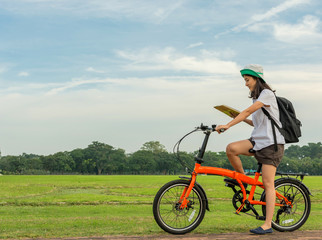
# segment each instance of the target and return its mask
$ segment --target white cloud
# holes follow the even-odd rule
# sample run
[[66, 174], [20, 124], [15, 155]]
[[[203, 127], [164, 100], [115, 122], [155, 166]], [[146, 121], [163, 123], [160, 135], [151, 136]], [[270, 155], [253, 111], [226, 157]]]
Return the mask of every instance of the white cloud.
[[28, 72], [21, 72], [17, 75], [21, 77], [25, 77], [29, 76], [29, 73]]
[[317, 16], [307, 15], [302, 18], [299, 22], [295, 24], [291, 24], [278, 22], [270, 22], [258, 23], [248, 27], [247, 31], [253, 32], [257, 32], [263, 34], [272, 34], [275, 39], [279, 41], [288, 43], [297, 44], [321, 44], [322, 40], [322, 34], [321, 29], [322, 25], [320, 20]]
[[258, 22], [272, 18], [274, 16], [275, 16], [280, 13], [288, 10], [291, 8], [297, 7], [299, 5], [307, 4], [311, 2], [310, 0], [288, 0], [275, 7], [272, 8], [266, 12], [262, 14], [257, 14], [252, 16], [252, 18], [251, 18], [253, 22]]
[[[275, 65], [266, 67], [267, 71], [265, 74], [267, 78], [273, 81], [286, 83], [291, 85], [295, 84], [299, 84], [302, 86], [309, 86], [313, 83], [317, 83], [322, 84], [322, 71], [321, 73], [322, 64], [294, 64], [292, 65], [285, 65], [277, 66]], [[317, 90], [322, 91], [322, 87]]]
[[182, 5], [183, 1], [181, 0], [177, 1], [175, 1], [169, 2], [169, 5], [160, 7], [154, 12], [154, 14], [157, 18], [158, 19], [158, 23], [161, 23], [166, 19], [177, 9]]
[[113, 83], [113, 80], [107, 79], [75, 79], [69, 82], [61, 83], [60, 83], [58, 87], [56, 86], [48, 91], [46, 94], [47, 95], [55, 95], [66, 90], [72, 89], [83, 85], [87, 85], [89, 86], [95, 84], [101, 84], [101, 83], [105, 84], [109, 83]]
[[313, 43], [321, 43], [322, 39], [322, 32], [320, 32], [321, 27], [321, 23], [320, 19], [314, 16], [309, 15], [304, 17], [300, 23], [292, 25], [290, 24], [286, 24], [278, 23], [273, 25], [274, 27], [274, 36], [277, 40], [290, 43], [308, 43], [306, 44]]
[[168, 47], [164, 49], [153, 49], [147, 48], [137, 51], [133, 52], [125, 51], [117, 51], [118, 56], [131, 61], [128, 65], [125, 66], [127, 70], [135, 70], [139, 71], [154, 70], [166, 70], [183, 71], [200, 73], [215, 74], [233, 74], [239, 71], [240, 68], [235, 62], [222, 60], [218, 57], [222, 53], [211, 54], [207, 51], [201, 49], [199, 56], [191, 56], [183, 54], [177, 51], [173, 48]]
[[199, 43], [195, 43], [191, 44], [187, 47], [188, 49], [198, 47], [203, 45], [205, 43], [201, 42], [197, 42]]
[[286, 11], [292, 8], [297, 7], [300, 5], [306, 4], [310, 3], [310, 0], [288, 0], [270, 9], [264, 13], [260, 14], [256, 14], [252, 16], [248, 22], [241, 24], [238, 25], [224, 32], [215, 35], [215, 39], [223, 35], [233, 32], [239, 32], [245, 29], [250, 28], [254, 28], [254, 25], [258, 24], [266, 20], [268, 20], [282, 12]]
[[[120, 120], [125, 118], [140, 119], [171, 118], [177, 116], [191, 114], [186, 110], [192, 107], [197, 109], [201, 101], [207, 101], [212, 98], [220, 99], [227, 92], [238, 90], [238, 85], [243, 85], [241, 77], [236, 81], [240, 84], [234, 84], [235, 79], [211, 76], [182, 77], [177, 76], [173, 77], [135, 78], [114, 79], [110, 78], [102, 79], [80, 79], [60, 84], [49, 91], [46, 85], [29, 95], [27, 88], [34, 88], [29, 83], [23, 86], [14, 93], [1, 93], [0, 98], [2, 103], [9, 101], [11, 102], [10, 106], [2, 104], [3, 111], [8, 113], [7, 117], [17, 114], [21, 114], [30, 120], [43, 120], [65, 118], [71, 118], [85, 117], [89, 115], [96, 118], [106, 115], [107, 118]], [[77, 88], [82, 85], [87, 85], [87, 88]], [[9, 113], [13, 106], [16, 110], [13, 112]], [[140, 109], [140, 114], [137, 114], [138, 108]], [[168, 111], [172, 114], [163, 114]], [[73, 91], [64, 92], [68, 89]], [[220, 92], [215, 90], [220, 88]], [[95, 85], [99, 83], [99, 87]], [[214, 103], [209, 103], [210, 106]]]
[[99, 70], [93, 68], [93, 67], [89, 67], [85, 69], [87, 72], [101, 73], [105, 73], [106, 72]]
[[136, 0], [125, 0], [121, 1], [115, 0], [111, 0], [107, 1], [103, 0], [93, 0], [89, 1], [69, 0], [68, 1], [62, 0], [3, 0], [1, 8], [3, 8], [9, 11], [21, 14], [43, 15], [44, 14], [49, 15], [54, 13], [75, 15], [87, 17], [90, 16], [105, 18], [116, 18], [114, 19], [127, 18], [137, 21], [151, 21], [155, 23], [160, 23], [170, 16], [177, 9], [181, 6], [184, 1], [182, 0], [177, 1], [165, 0], [146, 1]]

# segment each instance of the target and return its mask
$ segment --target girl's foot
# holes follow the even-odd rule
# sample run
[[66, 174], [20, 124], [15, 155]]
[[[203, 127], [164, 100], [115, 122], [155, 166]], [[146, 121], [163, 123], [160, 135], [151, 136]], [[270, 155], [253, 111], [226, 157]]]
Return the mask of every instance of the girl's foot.
[[255, 229], [251, 229], [250, 232], [255, 234], [259, 234], [261, 235], [269, 233], [273, 233], [273, 232], [272, 228], [267, 229], [265, 230], [261, 227], [259, 227]]

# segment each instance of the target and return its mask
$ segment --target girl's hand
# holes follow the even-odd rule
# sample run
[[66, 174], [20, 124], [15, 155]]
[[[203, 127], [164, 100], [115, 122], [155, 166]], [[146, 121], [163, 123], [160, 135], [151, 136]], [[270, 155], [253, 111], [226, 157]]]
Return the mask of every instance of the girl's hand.
[[218, 126], [217, 126], [215, 130], [220, 134], [221, 132], [222, 134], [223, 129], [225, 131], [229, 129], [230, 127], [227, 125], [220, 125]]

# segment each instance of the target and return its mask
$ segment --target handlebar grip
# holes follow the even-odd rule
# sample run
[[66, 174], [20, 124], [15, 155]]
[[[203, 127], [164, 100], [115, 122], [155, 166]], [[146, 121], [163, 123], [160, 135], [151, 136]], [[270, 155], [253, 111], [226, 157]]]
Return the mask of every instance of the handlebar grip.
[[224, 131], [225, 133], [225, 129], [223, 128], [222, 127], [219, 131], [223, 133]]

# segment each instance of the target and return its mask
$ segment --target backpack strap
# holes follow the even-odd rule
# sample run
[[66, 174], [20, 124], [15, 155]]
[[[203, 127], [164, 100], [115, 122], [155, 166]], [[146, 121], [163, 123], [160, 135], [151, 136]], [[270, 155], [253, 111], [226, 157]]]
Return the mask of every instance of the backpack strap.
[[261, 108], [263, 112], [268, 118], [271, 122], [272, 129], [273, 133], [274, 141], [274, 147], [276, 153], [278, 151], [277, 142], [275, 127], [273, 126], [276, 126], [280, 132], [280, 128], [272, 118], [268, 112], [267, 110], [262, 107], [263, 108]]

